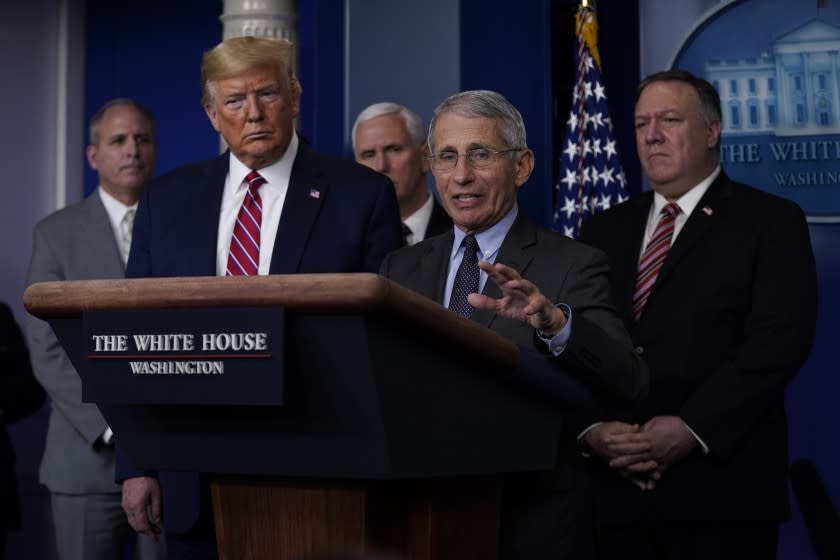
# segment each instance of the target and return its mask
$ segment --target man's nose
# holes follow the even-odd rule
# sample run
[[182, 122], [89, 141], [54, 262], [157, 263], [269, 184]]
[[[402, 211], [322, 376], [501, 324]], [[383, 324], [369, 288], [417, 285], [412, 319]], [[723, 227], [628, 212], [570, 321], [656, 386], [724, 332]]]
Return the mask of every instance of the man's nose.
[[644, 139], [646, 143], [658, 143], [662, 138], [661, 134], [661, 130], [658, 121], [652, 120], [645, 128]]
[[249, 121], [257, 121], [261, 119], [263, 114], [263, 109], [255, 93], [250, 93], [246, 98], [246, 111], [247, 117]]
[[125, 143], [126, 154], [132, 157], [136, 157], [139, 152], [137, 139], [129, 135]]
[[459, 184], [465, 184], [470, 182], [474, 176], [474, 171], [473, 166], [469, 163], [467, 154], [460, 154], [457, 160], [454, 168], [452, 171], [454, 181]]
[[374, 169], [379, 172], [383, 173], [387, 172], [388, 168], [388, 161], [385, 153], [380, 151], [375, 154], [374, 161]]

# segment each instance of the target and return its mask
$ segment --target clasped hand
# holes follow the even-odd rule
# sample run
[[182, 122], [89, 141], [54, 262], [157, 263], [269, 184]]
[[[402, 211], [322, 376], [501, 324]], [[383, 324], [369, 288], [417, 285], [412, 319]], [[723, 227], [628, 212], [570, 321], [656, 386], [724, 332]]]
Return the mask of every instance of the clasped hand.
[[[675, 416], [657, 416], [642, 425], [614, 421], [601, 423], [592, 428], [583, 438], [589, 448], [623, 476], [643, 490], [652, 490], [670, 465], [686, 456], [697, 445], [697, 441], [680, 418]], [[478, 265], [501, 290], [503, 296], [497, 299], [481, 294], [473, 293], [468, 296], [468, 303], [476, 308], [489, 310], [503, 317], [528, 323], [545, 335], [552, 336], [560, 332], [566, 324], [566, 316], [532, 283], [524, 278], [514, 269], [503, 264], [480, 261]]]
[[583, 436], [583, 441], [593, 452], [626, 478], [642, 490], [652, 490], [671, 465], [688, 455], [698, 442], [681, 418], [674, 416], [657, 416], [642, 425], [614, 421], [598, 424]]

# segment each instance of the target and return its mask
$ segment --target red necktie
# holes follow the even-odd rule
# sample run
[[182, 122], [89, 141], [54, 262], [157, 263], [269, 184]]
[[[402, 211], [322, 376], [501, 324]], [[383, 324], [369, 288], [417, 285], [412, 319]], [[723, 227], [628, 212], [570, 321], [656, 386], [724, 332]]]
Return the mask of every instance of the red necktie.
[[633, 300], [633, 310], [636, 321], [640, 318], [665, 259], [669, 252], [673, 235], [676, 216], [680, 213], [680, 207], [675, 203], [670, 203], [661, 210], [661, 216], [651, 237], [639, 263]]
[[232, 236], [226, 273], [230, 275], [258, 275], [259, 265], [260, 235], [262, 212], [262, 201], [257, 189], [267, 181], [255, 171], [251, 171], [244, 180], [248, 183], [248, 190], [237, 217]]

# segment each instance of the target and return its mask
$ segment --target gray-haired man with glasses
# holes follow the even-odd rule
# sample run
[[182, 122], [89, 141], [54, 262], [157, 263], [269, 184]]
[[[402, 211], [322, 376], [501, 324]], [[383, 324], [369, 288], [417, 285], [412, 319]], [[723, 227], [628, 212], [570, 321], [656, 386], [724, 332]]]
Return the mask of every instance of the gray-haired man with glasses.
[[[466, 91], [447, 98], [435, 110], [428, 137], [431, 164], [440, 198], [455, 225], [451, 231], [390, 254], [382, 264], [381, 274], [478, 322], [523, 346], [556, 356], [557, 362], [591, 388], [596, 397], [637, 399], [647, 392], [648, 374], [614, 309], [610, 295], [607, 260], [604, 254], [539, 226], [517, 209], [516, 194], [533, 170], [535, 156], [528, 147], [522, 115], [501, 95], [491, 91]], [[586, 559], [593, 555], [594, 537], [590, 523], [589, 498], [576, 438], [577, 426], [572, 426], [559, 446], [559, 460], [555, 471], [507, 476], [503, 496], [500, 559]], [[474, 280], [472, 287], [462, 297], [464, 279]]]

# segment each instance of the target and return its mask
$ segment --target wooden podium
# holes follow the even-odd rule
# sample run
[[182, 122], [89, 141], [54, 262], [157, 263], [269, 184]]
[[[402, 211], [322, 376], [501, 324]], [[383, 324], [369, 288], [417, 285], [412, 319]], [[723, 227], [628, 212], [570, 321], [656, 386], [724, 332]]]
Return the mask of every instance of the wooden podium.
[[[333, 551], [388, 551], [412, 560], [496, 559], [502, 473], [553, 469], [560, 429], [558, 406], [551, 394], [566, 388], [545, 387], [563, 376], [553, 369], [523, 368], [520, 352], [511, 341], [373, 273], [49, 282], [33, 285], [23, 294], [27, 311], [49, 322], [82, 377], [86, 395], [93, 394], [122, 447], [139, 466], [164, 470], [203, 472], [210, 480], [219, 555], [223, 559], [302, 559]], [[248, 365], [236, 362], [221, 375], [132, 375], [125, 364], [109, 363], [94, 376], [89, 323], [102, 312], [130, 331], [142, 313], [155, 312], [154, 328], [167, 333], [169, 317], [238, 312], [239, 319], [266, 309], [283, 310], [278, 374], [282, 382], [282, 403], [271, 405], [246, 405], [235, 391], [226, 390], [218, 402], [197, 403], [191, 398], [219, 391], [217, 383], [245, 380]]]

